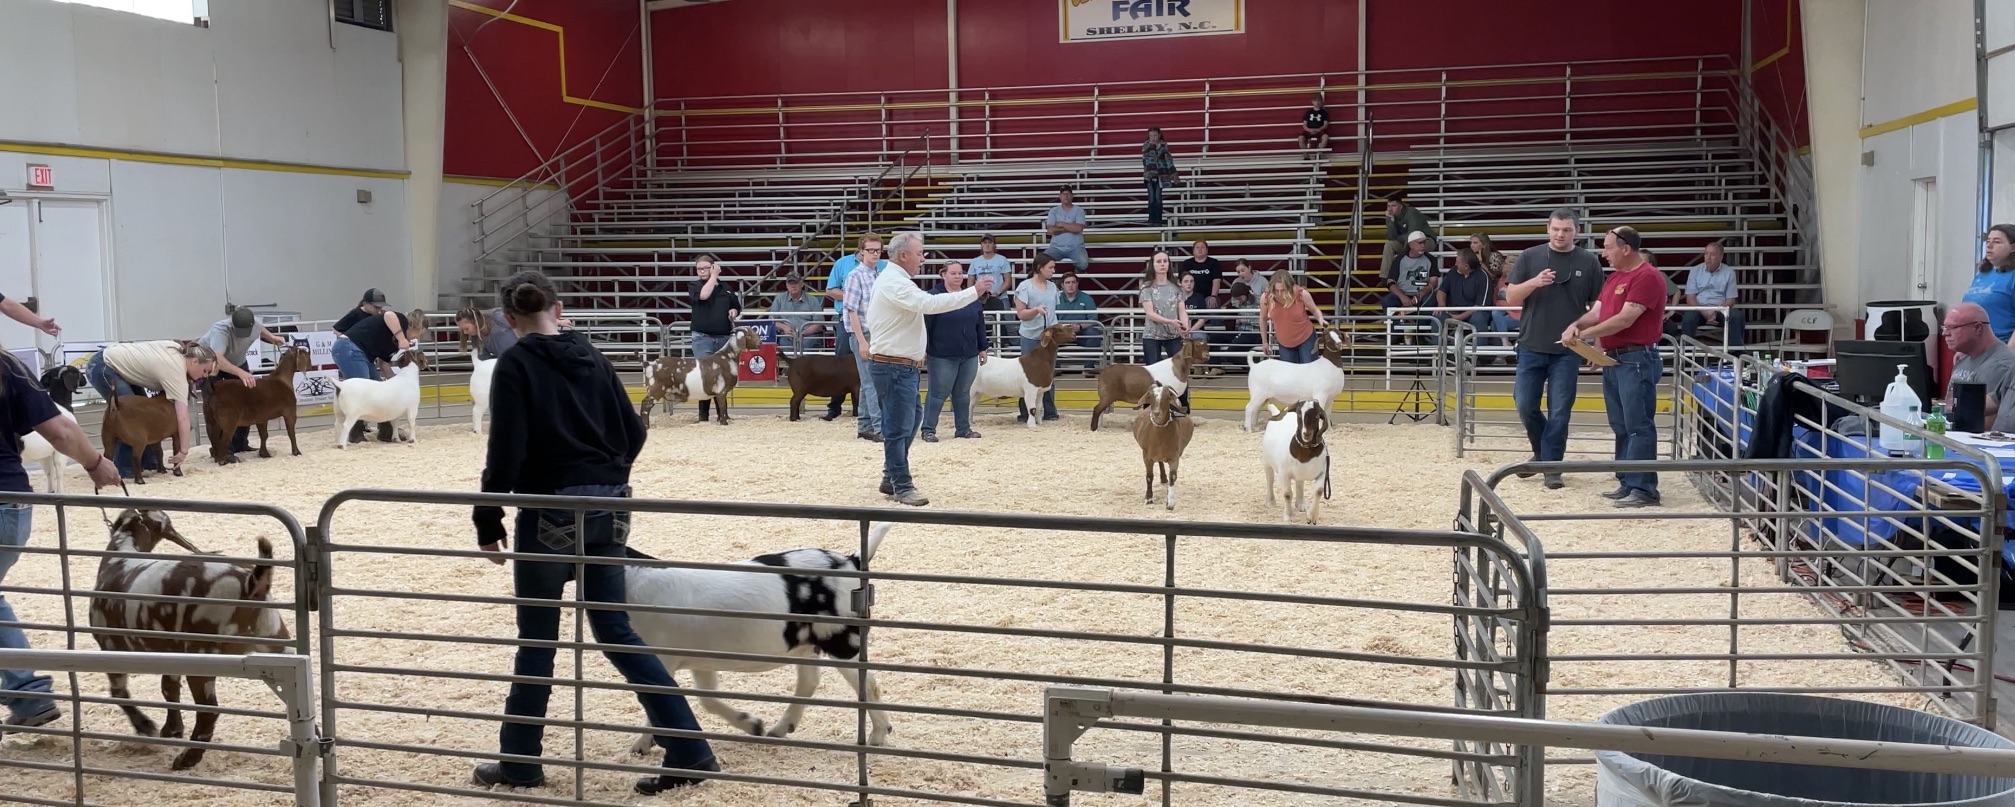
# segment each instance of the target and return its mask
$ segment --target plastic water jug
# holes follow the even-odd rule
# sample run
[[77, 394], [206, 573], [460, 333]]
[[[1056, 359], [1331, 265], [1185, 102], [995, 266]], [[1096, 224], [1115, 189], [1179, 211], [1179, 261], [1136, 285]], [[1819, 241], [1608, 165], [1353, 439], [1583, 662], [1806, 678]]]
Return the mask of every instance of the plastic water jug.
[[[1918, 414], [1923, 404], [1907, 381], [1907, 365], [1898, 365], [1898, 373], [1887, 389], [1881, 403], [1880, 410], [1885, 416], [1913, 425], [1918, 425]], [[1909, 435], [1899, 429], [1890, 428], [1885, 424], [1880, 431], [1880, 448], [1887, 453], [1914, 453], [1923, 443], [1919, 440], [1911, 440]]]

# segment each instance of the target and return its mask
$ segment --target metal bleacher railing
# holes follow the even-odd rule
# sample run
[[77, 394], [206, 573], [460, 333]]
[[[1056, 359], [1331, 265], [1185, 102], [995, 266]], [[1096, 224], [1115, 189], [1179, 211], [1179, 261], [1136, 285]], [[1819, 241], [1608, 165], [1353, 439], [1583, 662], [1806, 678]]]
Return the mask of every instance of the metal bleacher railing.
[[[560, 279], [570, 307], [652, 311], [663, 323], [683, 319], [692, 257], [712, 252], [745, 293], [766, 293], [786, 271], [817, 278], [862, 233], [914, 227], [927, 233], [933, 266], [971, 256], [980, 234], [995, 234], [1001, 252], [1024, 266], [1045, 242], [1039, 223], [1060, 185], [1071, 185], [1089, 213], [1092, 267], [1074, 267], [1095, 299], [1122, 294], [1150, 250], [1208, 239], [1216, 257], [1294, 271], [1332, 312], [1376, 310], [1378, 247], [1385, 239], [1383, 219], [1365, 217], [1372, 199], [1405, 188], [1452, 246], [1471, 233], [1491, 234], [1506, 251], [1538, 242], [1545, 212], [1564, 205], [1581, 211], [1589, 228], [1630, 222], [1685, 260], [1709, 238], [1725, 238], [1745, 289], [1750, 327], [1767, 335], [1785, 310], [1814, 306], [1820, 290], [1810, 251], [1810, 174], [1734, 65], [1720, 56], [1209, 79], [934, 91], [661, 99], [649, 120], [614, 126], [476, 205], [476, 251], [514, 267], [540, 268]], [[1182, 179], [1166, 193], [1167, 225], [1146, 226], [1137, 144], [1148, 125], [1162, 128], [1175, 153]], [[1314, 156], [1293, 148], [1293, 116], [1316, 90], [1327, 91], [1333, 115], [1331, 150]], [[470, 297], [489, 292], [494, 278], [486, 265], [473, 280]]]

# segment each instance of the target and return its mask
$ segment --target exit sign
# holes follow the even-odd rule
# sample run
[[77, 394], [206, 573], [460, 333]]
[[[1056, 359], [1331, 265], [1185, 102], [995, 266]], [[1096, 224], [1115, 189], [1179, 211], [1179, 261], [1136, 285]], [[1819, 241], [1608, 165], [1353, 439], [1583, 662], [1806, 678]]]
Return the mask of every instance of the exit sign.
[[53, 168], [47, 165], [31, 164], [27, 166], [28, 172], [27, 188], [31, 190], [54, 190]]

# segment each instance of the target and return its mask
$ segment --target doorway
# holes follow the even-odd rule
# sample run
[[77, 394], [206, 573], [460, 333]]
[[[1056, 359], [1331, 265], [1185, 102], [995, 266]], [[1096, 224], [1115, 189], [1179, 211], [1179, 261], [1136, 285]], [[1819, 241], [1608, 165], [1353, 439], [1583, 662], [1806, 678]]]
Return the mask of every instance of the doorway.
[[[41, 315], [54, 318], [62, 329], [61, 342], [94, 344], [114, 340], [110, 323], [114, 322], [110, 299], [108, 234], [104, 200], [68, 198], [16, 198], [14, 202], [0, 207], [0, 294], [37, 310]], [[0, 344], [13, 351], [35, 348], [47, 354], [58, 351], [57, 340], [7, 318], [0, 318]]]

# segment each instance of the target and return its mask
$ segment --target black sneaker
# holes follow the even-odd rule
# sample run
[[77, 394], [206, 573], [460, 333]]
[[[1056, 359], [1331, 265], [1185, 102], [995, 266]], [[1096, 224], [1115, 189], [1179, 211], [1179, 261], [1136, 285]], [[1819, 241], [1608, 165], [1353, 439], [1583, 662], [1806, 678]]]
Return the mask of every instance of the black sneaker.
[[872, 442], [882, 442], [884, 438], [880, 432], [874, 431], [857, 432], [857, 438]]
[[938, 443], [938, 438], [934, 432], [922, 432], [920, 438], [923, 442], [932, 443]]
[[1602, 492], [1598, 494], [1607, 499], [1614, 500], [1620, 500], [1629, 496], [1633, 489], [1624, 487], [1620, 487], [1614, 490]]
[[506, 778], [499, 763], [491, 762], [478, 764], [472, 773], [471, 780], [476, 785], [489, 788], [501, 785], [516, 788], [530, 788], [542, 786], [545, 782], [543, 774], [528, 782], [515, 782]]
[[1615, 507], [1629, 509], [1658, 506], [1662, 504], [1660, 500], [1652, 497], [1640, 490], [1632, 490], [1628, 495], [1615, 501]]
[[1565, 487], [1564, 480], [1561, 474], [1555, 473], [1544, 474], [1543, 485], [1546, 489], [1560, 489]]
[[[674, 789], [696, 785], [705, 782], [705, 778], [670, 774], [639, 778], [634, 787], [635, 792], [641, 795], [655, 795]], [[705, 772], [717, 772], [721, 770], [717, 760], [712, 758], [701, 764], [688, 768], [668, 770], [685, 770]]]
[[1042, 422], [1060, 421], [1060, 415], [1054, 414], [1046, 415], [1041, 418]]
[[888, 496], [893, 495], [894, 491], [892, 484], [889, 480], [884, 479], [879, 486], [878, 490], [881, 495]]
[[828, 413], [819, 417], [820, 420], [830, 422], [839, 418], [841, 413], [837, 412], [828, 412]]
[[[1523, 471], [1515, 473], [1515, 476], [1522, 479], [1534, 477], [1539, 472], [1531, 471]], [[1528, 459], [1528, 462], [1538, 462], [1539, 460], [1536, 455]]]

